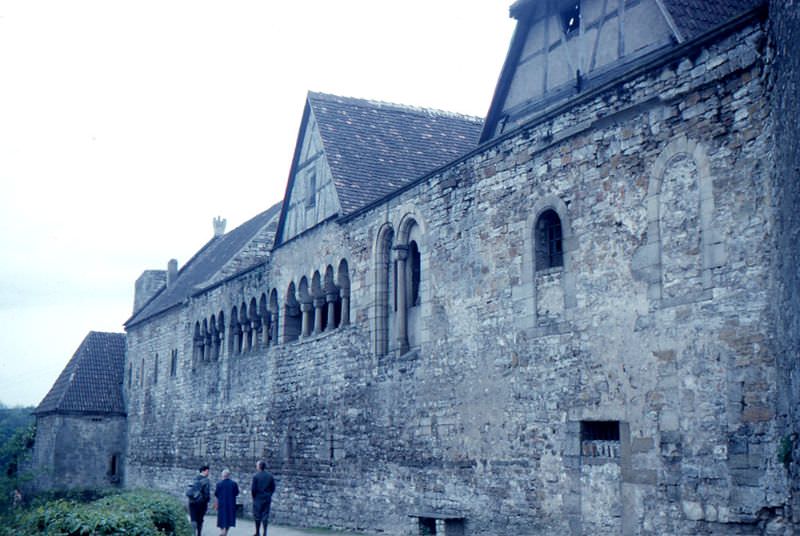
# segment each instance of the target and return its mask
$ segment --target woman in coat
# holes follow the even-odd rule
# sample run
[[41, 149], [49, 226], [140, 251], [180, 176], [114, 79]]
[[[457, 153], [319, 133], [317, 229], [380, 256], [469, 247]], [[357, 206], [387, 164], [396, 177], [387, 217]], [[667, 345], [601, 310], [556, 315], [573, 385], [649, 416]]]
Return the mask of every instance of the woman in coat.
[[220, 536], [226, 536], [229, 528], [236, 525], [236, 501], [239, 491], [237, 483], [230, 478], [230, 470], [224, 469], [221, 476], [222, 478], [216, 485], [214, 494], [216, 498], [217, 516], [217, 526], [221, 529]]

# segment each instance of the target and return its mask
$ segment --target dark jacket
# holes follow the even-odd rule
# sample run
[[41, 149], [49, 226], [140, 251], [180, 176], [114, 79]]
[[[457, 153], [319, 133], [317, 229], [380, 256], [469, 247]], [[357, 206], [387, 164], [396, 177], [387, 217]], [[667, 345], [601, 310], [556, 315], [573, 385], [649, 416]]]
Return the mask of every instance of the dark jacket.
[[202, 494], [202, 499], [200, 502], [207, 504], [210, 500], [211, 496], [210, 485], [210, 480], [205, 476], [199, 474], [195, 476], [195, 482], [198, 483]]
[[228, 478], [217, 482], [215, 490], [215, 495], [217, 498], [217, 527], [225, 529], [236, 525], [236, 498], [240, 492], [236, 482]]
[[272, 474], [264, 470], [256, 473], [253, 477], [251, 487], [251, 494], [254, 502], [271, 501], [271, 499], [276, 487], [275, 480]]

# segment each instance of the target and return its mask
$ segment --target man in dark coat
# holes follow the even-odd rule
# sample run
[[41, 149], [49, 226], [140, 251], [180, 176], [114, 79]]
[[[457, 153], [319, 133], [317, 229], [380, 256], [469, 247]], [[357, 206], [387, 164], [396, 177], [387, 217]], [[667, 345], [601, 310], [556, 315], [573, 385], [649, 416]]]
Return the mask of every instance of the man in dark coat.
[[221, 529], [220, 536], [226, 536], [229, 528], [236, 525], [236, 498], [239, 493], [238, 484], [230, 478], [230, 471], [226, 469], [222, 471], [222, 479], [216, 485], [215, 491], [217, 514], [217, 526]]
[[189, 499], [189, 511], [192, 524], [196, 531], [196, 536], [202, 536], [202, 530], [203, 520], [207, 510], [210, 499], [210, 482], [208, 478], [209, 470], [208, 465], [202, 465], [199, 470], [199, 474], [195, 476], [195, 479], [192, 487], [196, 488], [200, 490], [200, 496], [198, 500]]
[[276, 487], [275, 480], [272, 474], [266, 471], [266, 463], [263, 461], [257, 461], [257, 472], [253, 477], [251, 487], [251, 493], [253, 500], [253, 512], [255, 524], [255, 536], [259, 536], [261, 523], [263, 525], [263, 536], [267, 536], [267, 528], [272, 496]]

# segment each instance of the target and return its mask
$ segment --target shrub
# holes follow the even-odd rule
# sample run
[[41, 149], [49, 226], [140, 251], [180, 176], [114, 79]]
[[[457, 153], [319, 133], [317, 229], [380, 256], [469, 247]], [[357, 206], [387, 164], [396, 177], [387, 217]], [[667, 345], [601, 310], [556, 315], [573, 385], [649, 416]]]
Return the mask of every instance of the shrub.
[[39, 504], [21, 513], [12, 524], [1, 533], [5, 535], [33, 536], [43, 534], [58, 536], [86, 536], [123, 534], [133, 536], [191, 536], [191, 529], [187, 520], [183, 504], [175, 498], [163, 493], [143, 490], [109, 495], [88, 503], [82, 503], [72, 500], [60, 499]]

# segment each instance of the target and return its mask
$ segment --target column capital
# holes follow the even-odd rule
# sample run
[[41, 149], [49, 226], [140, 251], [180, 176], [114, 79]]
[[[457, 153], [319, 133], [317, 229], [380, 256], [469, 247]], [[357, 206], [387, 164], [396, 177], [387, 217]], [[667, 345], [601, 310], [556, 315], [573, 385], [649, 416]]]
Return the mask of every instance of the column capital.
[[404, 261], [408, 258], [408, 245], [397, 245], [392, 248], [395, 252], [395, 256], [397, 260]]

